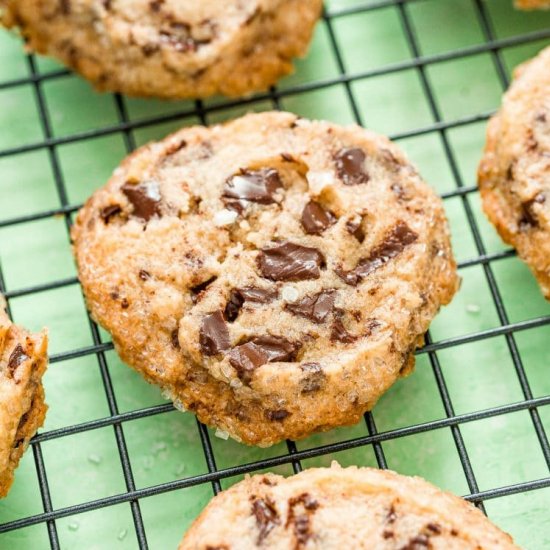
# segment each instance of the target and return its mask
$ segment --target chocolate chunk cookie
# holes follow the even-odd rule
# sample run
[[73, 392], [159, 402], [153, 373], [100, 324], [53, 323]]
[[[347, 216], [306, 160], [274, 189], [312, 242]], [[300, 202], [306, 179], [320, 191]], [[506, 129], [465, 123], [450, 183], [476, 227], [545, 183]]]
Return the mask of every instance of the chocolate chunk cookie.
[[246, 116], [223, 126], [188, 128], [136, 152], [116, 170], [111, 180], [89, 200], [79, 214], [72, 235], [80, 277], [93, 317], [109, 331], [122, 358], [167, 392], [179, 407], [194, 411], [201, 421], [218, 427], [248, 444], [268, 445], [285, 438], [301, 438], [315, 431], [356, 422], [397, 378], [412, 369], [414, 350], [440, 306], [449, 302], [458, 285], [442, 204], [396, 146], [386, 139], [356, 126], [345, 127], [301, 119], [291, 114], [274, 112]]
[[23, 453], [32, 437], [43, 423], [47, 407], [44, 401], [44, 392], [41, 379], [47, 367], [47, 336], [45, 331], [34, 336], [22, 328], [11, 323], [5, 311], [3, 299], [0, 295], [0, 497], [6, 496], [13, 482], [15, 470]]
[[0, 17], [6, 27], [16, 27], [25, 39], [27, 47], [37, 52], [54, 56], [92, 82], [98, 89], [122, 92], [130, 95], [169, 98], [207, 97], [216, 94], [238, 96], [265, 89], [292, 70], [292, 58], [304, 55], [322, 7], [322, 0], [209, 0], [191, 1], [169, 0], [0, 0]]
[[379, 550], [507, 550], [518, 549], [509, 535], [497, 528], [474, 506], [451, 494], [444, 492], [420, 478], [399, 475], [390, 471], [353, 467], [342, 469], [334, 462], [332, 468], [311, 468], [289, 478], [271, 474], [259, 475], [248, 478], [216, 496], [193, 524], [179, 546], [179, 550], [244, 550], [262, 548], [285, 550], [319, 549], [326, 550], [352, 549]]
[[479, 167], [478, 180], [485, 212], [504, 240], [516, 248], [520, 257], [527, 263], [535, 275], [546, 298], [550, 300], [550, 46], [532, 60], [516, 69], [513, 82], [504, 96], [501, 108], [488, 125], [485, 152]]

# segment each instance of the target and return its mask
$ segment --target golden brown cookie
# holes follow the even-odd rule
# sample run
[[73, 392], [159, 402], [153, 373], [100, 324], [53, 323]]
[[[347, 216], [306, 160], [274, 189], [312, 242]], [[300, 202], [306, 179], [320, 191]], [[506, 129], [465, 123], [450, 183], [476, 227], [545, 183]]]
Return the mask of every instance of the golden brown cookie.
[[301, 119], [291, 114], [274, 112], [246, 116], [223, 126], [187, 128], [158, 143], [141, 148], [123, 163], [105, 187], [96, 192], [80, 212], [72, 234], [79, 274], [92, 316], [110, 332], [122, 358], [167, 392], [178, 406], [196, 412], [200, 420], [251, 444], [267, 445], [285, 438], [297, 438], [336, 426], [357, 422], [398, 377], [409, 372], [414, 362], [413, 354], [439, 307], [449, 302], [457, 288], [457, 278], [442, 203], [394, 144], [385, 138], [355, 126], [346, 127]]
[[32, 437], [43, 423], [47, 407], [44, 401], [44, 391], [41, 380], [47, 366], [47, 335], [45, 331], [34, 335], [29, 333], [24, 329], [12, 323], [5, 312], [3, 299], [0, 295], [0, 497], [6, 496], [13, 482], [15, 470], [23, 453]]
[[322, 0], [203, 0], [196, 2], [173, 0], [0, 0], [0, 20], [2, 7], [5, 11], [3, 21], [6, 26], [18, 28], [29, 48], [37, 52], [54, 56], [92, 82], [98, 89], [122, 92], [129, 95], [174, 98], [203, 97], [219, 94], [238, 96], [265, 89], [292, 70], [292, 58], [304, 55], [322, 7]]
[[339, 550], [343, 549], [386, 550], [518, 550], [511, 537], [496, 527], [474, 506], [451, 494], [444, 492], [420, 478], [403, 476], [390, 471], [352, 467], [342, 469], [335, 462], [332, 467], [309, 469], [286, 479], [279, 475], [267, 474], [250, 477], [216, 496], [193, 524], [181, 542], [178, 550], [251, 550], [259, 548], [274, 550]]
[[546, 298], [550, 299], [550, 46], [532, 60], [525, 63], [516, 69], [513, 82], [504, 96], [501, 108], [488, 124], [486, 148], [478, 171], [478, 179], [484, 210], [504, 240], [516, 248], [520, 257], [527, 263], [535, 275]]

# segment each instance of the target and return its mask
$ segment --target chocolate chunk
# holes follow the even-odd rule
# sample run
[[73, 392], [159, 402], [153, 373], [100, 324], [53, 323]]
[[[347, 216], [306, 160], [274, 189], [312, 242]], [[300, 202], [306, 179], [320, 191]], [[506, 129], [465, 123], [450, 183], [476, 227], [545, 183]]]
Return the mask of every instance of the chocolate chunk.
[[334, 318], [331, 329], [331, 333], [330, 337], [331, 341], [338, 341], [344, 343], [351, 343], [355, 341], [357, 337], [349, 333], [346, 329], [344, 325], [342, 320], [344, 313], [341, 309], [335, 309], [335, 313]]
[[136, 185], [128, 183], [124, 184], [121, 189], [133, 206], [133, 215], [145, 221], [149, 221], [153, 216], [161, 214], [160, 209], [160, 204], [161, 198], [159, 184], [154, 181], [148, 181]]
[[232, 349], [229, 354], [229, 358], [231, 365], [235, 368], [240, 379], [248, 383], [255, 369], [269, 362], [278, 362], [293, 361], [298, 351], [301, 346], [286, 339], [280, 336], [265, 335], [257, 337], [246, 343], [238, 346]]
[[106, 207], [105, 207], [101, 210], [100, 215], [103, 220], [106, 224], [108, 224], [111, 218], [119, 214], [122, 210], [120, 206], [121, 205], [110, 205]]
[[121, 305], [122, 309], [127, 309], [129, 307], [129, 303], [126, 297], [121, 300]]
[[430, 542], [428, 537], [423, 534], [419, 534], [408, 541], [408, 543], [400, 548], [400, 550], [422, 550], [430, 546]]
[[257, 259], [259, 268], [263, 276], [272, 280], [279, 281], [296, 281], [310, 279], [318, 279], [320, 275], [320, 268], [325, 266], [325, 259], [322, 253], [318, 249], [314, 248], [306, 247], [289, 242], [285, 242], [271, 248], [263, 248], [260, 252]]
[[365, 240], [365, 234], [361, 226], [362, 222], [362, 218], [358, 218], [356, 219], [346, 221], [346, 228], [348, 232], [352, 235], [361, 243]]
[[307, 375], [301, 381], [302, 388], [300, 393], [304, 394], [313, 393], [319, 391], [326, 382], [326, 376], [320, 364], [313, 362], [308, 363], [304, 363], [300, 366], [301, 370]]
[[249, 202], [253, 202], [261, 204], [271, 204], [276, 202], [275, 195], [282, 185], [278, 172], [273, 169], [262, 169], [254, 171], [249, 171], [245, 170], [238, 174], [232, 176], [226, 181], [222, 195], [227, 207], [232, 208], [240, 213], [245, 209]]
[[193, 303], [197, 303], [200, 299], [200, 294], [218, 278], [215, 275], [205, 281], [196, 285], [190, 289], [191, 293], [191, 299]]
[[311, 200], [304, 208], [302, 214], [301, 223], [306, 233], [318, 235], [322, 234], [325, 230], [336, 222], [336, 216], [331, 211], [327, 210], [317, 202]]
[[229, 299], [225, 309], [225, 316], [228, 321], [232, 322], [238, 317], [240, 310], [246, 301], [259, 304], [267, 303], [277, 298], [279, 292], [275, 289], [264, 289], [256, 287], [232, 288]]
[[300, 300], [293, 303], [286, 304], [285, 309], [296, 315], [304, 317], [316, 323], [320, 323], [324, 322], [328, 315], [332, 312], [336, 296], [336, 292], [333, 290], [324, 290], [314, 295], [306, 296]]
[[283, 409], [279, 410], [266, 410], [264, 414], [264, 415], [268, 420], [273, 421], [281, 421], [288, 417], [291, 414], [286, 410]]
[[358, 148], [346, 148], [339, 151], [335, 156], [335, 162], [338, 175], [342, 180], [345, 185], [355, 185], [367, 183], [369, 179], [368, 175], [364, 170], [363, 164], [366, 157], [364, 151]]
[[292, 524], [295, 540], [295, 544], [294, 548], [298, 550], [304, 547], [311, 536], [310, 515], [319, 507], [319, 503], [307, 493], [303, 493], [297, 497], [289, 499], [287, 519], [285, 525], [286, 529]]
[[257, 543], [259, 546], [263, 542], [276, 525], [280, 524], [279, 516], [274, 503], [268, 496], [265, 499], [261, 498], [254, 499], [252, 503], [252, 512], [255, 517], [259, 532]]
[[435, 523], [428, 523], [426, 526], [427, 530], [428, 530], [435, 534], [440, 534], [442, 531], [442, 529], [440, 525]]
[[390, 524], [392, 524], [396, 521], [397, 517], [397, 516], [394, 505], [392, 504], [389, 509], [386, 517], [386, 521]]
[[356, 286], [359, 282], [397, 256], [403, 251], [405, 247], [413, 243], [417, 240], [418, 236], [405, 222], [399, 221], [396, 225], [385, 237], [384, 241], [372, 250], [369, 257], [360, 260], [354, 270], [346, 271], [341, 268], [334, 269], [337, 275], [349, 285]]
[[393, 538], [394, 536], [394, 532], [389, 530], [384, 530], [382, 534], [383, 538], [386, 539]]
[[204, 317], [201, 324], [199, 337], [201, 349], [204, 354], [210, 356], [218, 354], [222, 351], [227, 350], [230, 346], [229, 332], [221, 311], [217, 311]]
[[12, 378], [17, 368], [24, 362], [30, 358], [27, 356], [23, 348], [20, 344], [17, 344], [11, 353], [8, 362], [8, 372]]
[[179, 339], [178, 332], [179, 334], [179, 330], [176, 327], [171, 333], [171, 342], [173, 347], [178, 350], [180, 349]]
[[139, 278], [144, 281], [148, 280], [151, 278], [151, 274], [147, 271], [143, 269], [139, 271]]
[[521, 202], [522, 217], [519, 223], [521, 228], [534, 227], [538, 227], [539, 223], [536, 213], [532, 207], [536, 204], [544, 204], [546, 200], [544, 193], [539, 193], [531, 199], [522, 203]]

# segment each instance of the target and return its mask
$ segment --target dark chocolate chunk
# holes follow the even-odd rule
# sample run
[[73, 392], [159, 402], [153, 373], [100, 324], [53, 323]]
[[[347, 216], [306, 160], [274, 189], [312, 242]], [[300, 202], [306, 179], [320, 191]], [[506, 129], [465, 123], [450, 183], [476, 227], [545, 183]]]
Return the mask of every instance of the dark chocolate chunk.
[[346, 228], [348, 232], [352, 235], [361, 243], [365, 240], [365, 234], [361, 226], [362, 222], [362, 218], [355, 220], [348, 220], [346, 223]]
[[278, 362], [293, 361], [301, 345], [289, 341], [280, 336], [265, 335], [257, 337], [246, 343], [238, 346], [232, 349], [229, 354], [229, 358], [231, 365], [235, 368], [240, 379], [248, 383], [255, 369], [269, 362]]
[[354, 270], [346, 271], [341, 268], [335, 270], [338, 276], [348, 284], [355, 286], [370, 274], [384, 265], [391, 259], [395, 258], [403, 251], [405, 247], [413, 243], [417, 240], [418, 236], [405, 222], [399, 221], [396, 225], [385, 237], [384, 241], [379, 245], [373, 249], [368, 257], [360, 260]]
[[442, 531], [442, 529], [440, 525], [435, 523], [428, 523], [426, 526], [427, 530], [430, 531], [435, 534], [440, 534]]
[[230, 341], [228, 329], [221, 311], [217, 311], [204, 317], [201, 324], [199, 337], [201, 349], [204, 354], [210, 356], [215, 355], [230, 348]]
[[171, 342], [173, 347], [178, 350], [180, 349], [179, 339], [178, 332], [179, 334], [179, 330], [176, 327], [171, 333]]
[[151, 278], [151, 274], [147, 271], [143, 269], [141, 270], [140, 270], [138, 275], [141, 280], [145, 281]]
[[364, 151], [358, 148], [346, 148], [339, 151], [335, 156], [335, 162], [338, 175], [342, 180], [345, 185], [355, 185], [367, 183], [369, 179], [368, 175], [364, 170], [363, 164], [366, 157]]
[[23, 348], [19, 343], [18, 343], [11, 353], [8, 362], [8, 372], [12, 378], [17, 368], [25, 361], [29, 359], [29, 356], [27, 356]]
[[281, 409], [279, 410], [266, 410], [264, 414], [266, 418], [267, 419], [271, 421], [281, 421], [288, 417], [290, 414], [287, 410]]
[[400, 550], [422, 550], [429, 547], [430, 545], [429, 537], [423, 534], [419, 534], [408, 541], [408, 543], [403, 546], [401, 546]]
[[521, 206], [522, 216], [519, 223], [521, 228], [534, 227], [538, 227], [539, 223], [537, 216], [533, 208], [534, 204], [544, 204], [546, 200], [544, 193], [539, 193], [531, 199], [522, 203], [521, 202]]
[[102, 218], [106, 225], [107, 224], [108, 224], [111, 218], [119, 214], [122, 210], [120, 206], [121, 205], [114, 204], [103, 208], [100, 213], [101, 218]]
[[393, 538], [394, 536], [394, 532], [389, 530], [384, 530], [382, 534], [383, 538], [386, 539]]
[[325, 230], [336, 222], [336, 216], [331, 211], [327, 210], [317, 202], [311, 200], [304, 208], [302, 214], [301, 223], [306, 233], [318, 235], [322, 234]]
[[325, 321], [328, 315], [332, 312], [336, 296], [336, 292], [333, 290], [324, 290], [314, 295], [307, 296], [293, 303], [286, 304], [285, 309], [296, 315], [304, 317], [316, 323], [321, 323]]
[[159, 184], [153, 181], [136, 184], [125, 183], [122, 187], [122, 191], [133, 206], [133, 215], [145, 221], [149, 221], [153, 216], [161, 214], [160, 207], [161, 198]]
[[271, 248], [263, 248], [260, 252], [257, 258], [259, 268], [263, 276], [272, 280], [279, 281], [294, 281], [319, 278], [320, 274], [320, 268], [325, 266], [325, 259], [322, 253], [318, 249], [314, 248], [306, 247], [289, 242], [285, 242]]
[[236, 288], [231, 291], [228, 302], [225, 309], [225, 316], [228, 321], [232, 322], [238, 317], [240, 310], [246, 301], [259, 304], [267, 303], [277, 298], [279, 292], [275, 289], [264, 289], [257, 287], [247, 287], [243, 288]]
[[264, 498], [257, 498], [252, 501], [252, 512], [255, 517], [259, 532], [257, 542], [259, 546], [262, 543], [276, 525], [280, 524], [279, 516], [274, 503], [269, 497]]
[[129, 307], [129, 303], [126, 297], [121, 300], [121, 305], [122, 309], [127, 309]]
[[240, 173], [232, 176], [225, 183], [223, 194], [223, 198], [227, 206], [234, 209], [240, 213], [245, 209], [249, 202], [253, 202], [261, 204], [271, 204], [276, 202], [275, 195], [282, 185], [278, 172], [274, 169], [262, 169], [253, 171], [244, 170]]
[[334, 313], [334, 317], [331, 329], [331, 333], [330, 337], [331, 341], [338, 341], [344, 343], [351, 343], [355, 341], [357, 337], [349, 333], [345, 327], [342, 320], [344, 314], [343, 310], [335, 309]]
[[302, 371], [306, 374], [301, 383], [302, 387], [301, 392], [303, 394], [314, 393], [320, 390], [326, 381], [326, 376], [320, 364], [313, 362], [308, 363], [303, 363], [300, 367]]
[[218, 278], [215, 275], [204, 281], [196, 285], [190, 289], [191, 293], [191, 299], [193, 303], [197, 303], [200, 298], [200, 294]]
[[320, 504], [307, 493], [303, 493], [297, 497], [289, 499], [287, 519], [285, 525], [286, 528], [292, 525], [295, 539], [295, 544], [294, 548], [298, 550], [304, 547], [311, 536], [311, 532], [310, 517]]

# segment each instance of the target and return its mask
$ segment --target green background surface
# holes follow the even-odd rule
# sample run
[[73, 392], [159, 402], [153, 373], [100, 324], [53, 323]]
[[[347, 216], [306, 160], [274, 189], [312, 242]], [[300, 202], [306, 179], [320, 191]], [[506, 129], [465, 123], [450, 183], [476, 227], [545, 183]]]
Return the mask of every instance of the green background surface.
[[[475, 184], [475, 173], [483, 145], [486, 121], [474, 117], [497, 109], [503, 89], [495, 61], [501, 61], [509, 78], [513, 67], [549, 43], [549, 39], [514, 42], [513, 37], [550, 28], [550, 13], [523, 13], [512, 10], [511, 0], [422, 0], [388, 3], [374, 10], [341, 14], [344, 9], [370, 5], [363, 0], [331, 0], [325, 5], [334, 18], [319, 23], [309, 55], [297, 63], [296, 73], [280, 81], [278, 90], [294, 90], [280, 98], [280, 107], [306, 116], [346, 123], [355, 121], [346, 85], [337, 79], [343, 71], [354, 77], [348, 87], [364, 125], [397, 138], [431, 185], [443, 194]], [[108, 177], [132, 145], [163, 137], [169, 131], [198, 122], [194, 103], [122, 99], [127, 116], [138, 125], [126, 134], [116, 129], [121, 114], [112, 95], [95, 93], [83, 79], [62, 73], [39, 84], [49, 116], [49, 129], [41, 122], [35, 87], [29, 82], [5, 88], [1, 83], [30, 76], [31, 66], [16, 37], [0, 31], [0, 221], [60, 208], [63, 204], [78, 205]], [[446, 417], [432, 362], [437, 358], [456, 415], [523, 401], [524, 397], [505, 336], [497, 336], [439, 351], [432, 358], [420, 353], [414, 374], [396, 384], [380, 401], [373, 414], [378, 431], [385, 432]], [[102, 375], [109, 375], [120, 414], [164, 403], [159, 391], [122, 364], [114, 352], [108, 351], [104, 372], [94, 354], [51, 364], [44, 381], [50, 409], [42, 433], [110, 416]], [[46, 440], [34, 449], [42, 454], [54, 510], [127, 491], [112, 425], [80, 433]], [[524, 410], [458, 425], [480, 491], [549, 477], [549, 472], [529, 412]], [[208, 472], [195, 417], [173, 411], [121, 423], [137, 490]], [[76, 276], [64, 216], [47, 216], [40, 220], [0, 227], [0, 260], [8, 293]], [[14, 319], [34, 330], [49, 326], [52, 356], [94, 344], [79, 285], [71, 283], [49, 290], [15, 296], [9, 301]], [[417, 474], [458, 495], [470, 493], [450, 426], [391, 439], [380, 444], [389, 467], [405, 474]], [[436, 342], [498, 327], [501, 323], [482, 264], [461, 268], [461, 292], [433, 323], [430, 337]], [[55, 520], [62, 549], [135, 549], [137, 544], [130, 504], [125, 503]], [[214, 493], [210, 483], [161, 493], [139, 501], [149, 545], [153, 550], [175, 548], [182, 534]], [[485, 501], [488, 516], [528, 549], [550, 548], [550, 487]], [[462, 262], [508, 250], [482, 215], [477, 191], [445, 200], [457, 259]], [[490, 263], [510, 323], [550, 315], [550, 305], [545, 302], [527, 268], [513, 255]], [[514, 337], [533, 397], [550, 396], [550, 325], [515, 333]], [[9, 497], [0, 502], [0, 524], [44, 512], [33, 452], [29, 450], [23, 459]], [[258, 450], [210, 434], [217, 467], [221, 469], [288, 453], [286, 444]], [[430, 61], [423, 70], [442, 121], [472, 121], [451, 126], [445, 133], [451, 156], [447, 159], [441, 134], [428, 128], [436, 121], [424, 90], [421, 70], [411, 62], [414, 56], [403, 27], [402, 8], [417, 38], [419, 53]], [[49, 549], [47, 525], [41, 523], [0, 535], [1, 549]], [[274, 103], [264, 95], [236, 107], [219, 98], [205, 101], [207, 123], [229, 119], [247, 111], [273, 109]], [[369, 445], [301, 461], [301, 467], [328, 465], [334, 458], [344, 465], [377, 465], [373, 447]], [[298, 451], [369, 435], [366, 423], [297, 441]], [[500, 53], [477, 47], [487, 40], [479, 9], [486, 9], [496, 40], [504, 40]], [[52, 60], [36, 57], [36, 71], [46, 75], [61, 68]], [[56, 160], [68, 197], [58, 195], [52, 160]], [[466, 216], [470, 209], [485, 250], [478, 248]], [[538, 407], [543, 429], [550, 433], [550, 407]], [[47, 132], [60, 141], [52, 148], [31, 146], [43, 142]], [[293, 472], [291, 463], [272, 469], [285, 475]], [[472, 50], [479, 53], [465, 57], [450, 52]], [[20, 146], [28, 146], [28, 152], [4, 153]], [[412, 129], [427, 128], [426, 132], [410, 137]], [[340, 47], [341, 59], [336, 56], [331, 39]], [[223, 488], [240, 478], [222, 479]], [[101, 331], [101, 340], [109, 343], [109, 336]]]

